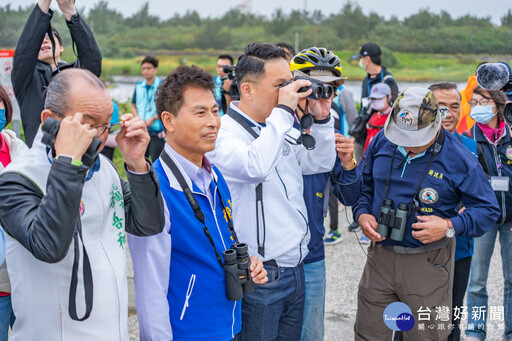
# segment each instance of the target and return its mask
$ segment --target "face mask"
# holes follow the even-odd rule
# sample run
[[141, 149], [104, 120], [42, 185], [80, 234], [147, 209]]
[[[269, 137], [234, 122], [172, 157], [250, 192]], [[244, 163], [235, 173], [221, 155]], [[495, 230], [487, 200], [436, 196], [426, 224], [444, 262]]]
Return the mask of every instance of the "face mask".
[[477, 122], [482, 124], [486, 124], [491, 121], [491, 120], [495, 115], [492, 111], [493, 106], [492, 105], [488, 105], [484, 106], [479, 105], [472, 108], [471, 107], [470, 117], [474, 119]]
[[0, 131], [3, 130], [6, 125], [6, 110], [4, 109], [0, 109]]
[[382, 99], [372, 99], [371, 101], [371, 105], [372, 109], [376, 110], [377, 111], [382, 111], [386, 106], [386, 99], [384, 98]]
[[363, 69], [364, 70], [366, 70], [365, 65], [363, 63], [363, 58], [360, 58], [359, 61], [359, 67]]

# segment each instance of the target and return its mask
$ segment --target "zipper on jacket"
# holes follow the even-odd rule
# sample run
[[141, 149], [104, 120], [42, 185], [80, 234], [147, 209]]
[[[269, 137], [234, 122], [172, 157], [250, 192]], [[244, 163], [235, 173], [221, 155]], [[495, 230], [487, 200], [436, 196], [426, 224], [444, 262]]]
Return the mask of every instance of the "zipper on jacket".
[[287, 189], [281, 177], [280, 176], [279, 172], [278, 171], [276, 166], [275, 168], [276, 172], [283, 186], [285, 193], [287, 199], [289, 200], [288, 193], [287, 194]]
[[186, 294], [185, 300], [180, 318], [180, 320], [183, 320], [186, 310], [189, 306], [189, 298], [190, 298], [195, 284], [196, 276], [195, 274], [192, 274], [190, 278]]
[[210, 204], [211, 209], [212, 208], [214, 219], [216, 223], [217, 228], [219, 235], [224, 247], [224, 250], [228, 249], [227, 248], [220, 229], [217, 218], [216, 214], [216, 199], [217, 197], [216, 192], [217, 188], [212, 194], [213, 196], [213, 200], [214, 202], [212, 206], [212, 204], [208, 198], [207, 199]]
[[59, 317], [59, 340], [62, 341], [63, 341], [63, 318], [62, 305], [60, 304], [58, 305]]
[[[501, 224], [505, 224], [506, 214], [505, 193], [506, 192], [501, 191], [502, 205], [502, 219]], [[499, 164], [500, 164], [497, 153], [498, 153], [497, 148], [495, 145], [492, 145], [493, 149], [496, 166]], [[497, 169], [498, 175], [500, 175], [500, 171], [501, 170]]]

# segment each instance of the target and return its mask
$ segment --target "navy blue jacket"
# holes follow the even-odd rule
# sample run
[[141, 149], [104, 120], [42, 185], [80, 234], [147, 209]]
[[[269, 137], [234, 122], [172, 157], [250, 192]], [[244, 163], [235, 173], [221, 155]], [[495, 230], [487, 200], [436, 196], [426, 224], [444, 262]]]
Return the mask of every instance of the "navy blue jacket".
[[[451, 218], [456, 234], [461, 235], [480, 236], [488, 230], [499, 216], [499, 208], [494, 194], [487, 178], [477, 160], [452, 134], [446, 133], [444, 143], [441, 151], [435, 158], [423, 182], [417, 198], [421, 208], [421, 214], [438, 216], [442, 218]], [[390, 168], [391, 158], [395, 145], [390, 142], [381, 130], [371, 142], [364, 155], [365, 161], [361, 162], [359, 168], [366, 164], [363, 171], [363, 184], [361, 197], [353, 207], [354, 218], [357, 220], [362, 213], [371, 214], [378, 220], [384, 193], [384, 187]], [[402, 167], [397, 168], [405, 157], [397, 150], [391, 174], [390, 185], [387, 197], [394, 201], [393, 209], [397, 209], [398, 203], [405, 203], [412, 206], [412, 197], [431, 158], [433, 147], [429, 147], [424, 156], [409, 161]], [[381, 243], [385, 245], [400, 245], [408, 247], [418, 247], [424, 245], [411, 234], [414, 221], [414, 209], [407, 218], [405, 235], [403, 241], [398, 242], [388, 238]], [[457, 206], [460, 201], [467, 209], [462, 213], [458, 215]]]
[[[456, 235], [456, 240], [455, 261], [465, 258], [473, 256], [473, 236], [466, 236]], [[467, 148], [471, 151], [471, 153], [478, 157], [478, 150], [476, 141], [473, 140], [468, 137], [459, 134], [455, 131], [454, 136]]]
[[[512, 144], [508, 125], [505, 130], [505, 136], [500, 140], [496, 146], [489, 141], [477, 124], [475, 124], [469, 131], [470, 137], [478, 143], [482, 148], [484, 153], [485, 159], [489, 173], [489, 176], [498, 176], [498, 161], [501, 160], [502, 168], [502, 176], [508, 177], [512, 182]], [[509, 182], [509, 192], [496, 191], [494, 192], [501, 209], [501, 213], [497, 222], [501, 224], [512, 222], [512, 189]]]

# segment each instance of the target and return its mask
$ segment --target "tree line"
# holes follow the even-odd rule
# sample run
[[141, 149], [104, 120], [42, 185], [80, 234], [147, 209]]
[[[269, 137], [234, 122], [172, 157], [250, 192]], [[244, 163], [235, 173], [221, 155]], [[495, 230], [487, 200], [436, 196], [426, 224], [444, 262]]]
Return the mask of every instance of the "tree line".
[[[356, 50], [363, 42], [372, 41], [379, 43], [385, 50], [399, 52], [463, 54], [472, 53], [512, 54], [512, 11], [504, 9], [500, 25], [494, 25], [489, 17], [477, 17], [470, 14], [455, 18], [445, 11], [436, 14], [425, 8], [401, 20], [394, 16], [387, 19], [372, 11], [367, 16], [357, 4], [346, 2], [338, 12], [326, 15], [319, 11], [292, 10], [289, 14], [278, 8], [270, 17], [243, 13], [235, 9], [229, 9], [220, 17], [202, 17], [195, 11], [191, 10], [182, 15], [177, 14], [166, 20], [150, 14], [148, 2], [129, 18], [107, 4], [107, 0], [100, 0], [88, 11], [78, 10], [92, 29], [104, 56], [114, 58], [130, 57], [143, 51], [196, 49], [201, 50], [207, 49], [233, 51], [241, 51], [246, 44], [256, 41], [278, 42], [283, 41], [293, 45], [297, 36], [301, 48], [314, 45], [325, 46], [334, 50]], [[14, 48], [33, 6], [13, 8], [10, 4], [0, 7], [0, 48]], [[52, 22], [62, 34], [66, 47], [71, 43], [62, 15], [57, 11]]]

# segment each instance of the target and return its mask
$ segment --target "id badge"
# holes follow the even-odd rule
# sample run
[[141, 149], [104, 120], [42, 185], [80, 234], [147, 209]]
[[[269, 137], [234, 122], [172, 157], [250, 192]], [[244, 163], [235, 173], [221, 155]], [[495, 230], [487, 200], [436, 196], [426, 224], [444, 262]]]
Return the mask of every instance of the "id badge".
[[499, 191], [508, 192], [509, 190], [509, 177], [502, 177], [492, 176], [491, 179], [491, 185], [493, 190], [495, 191]]

